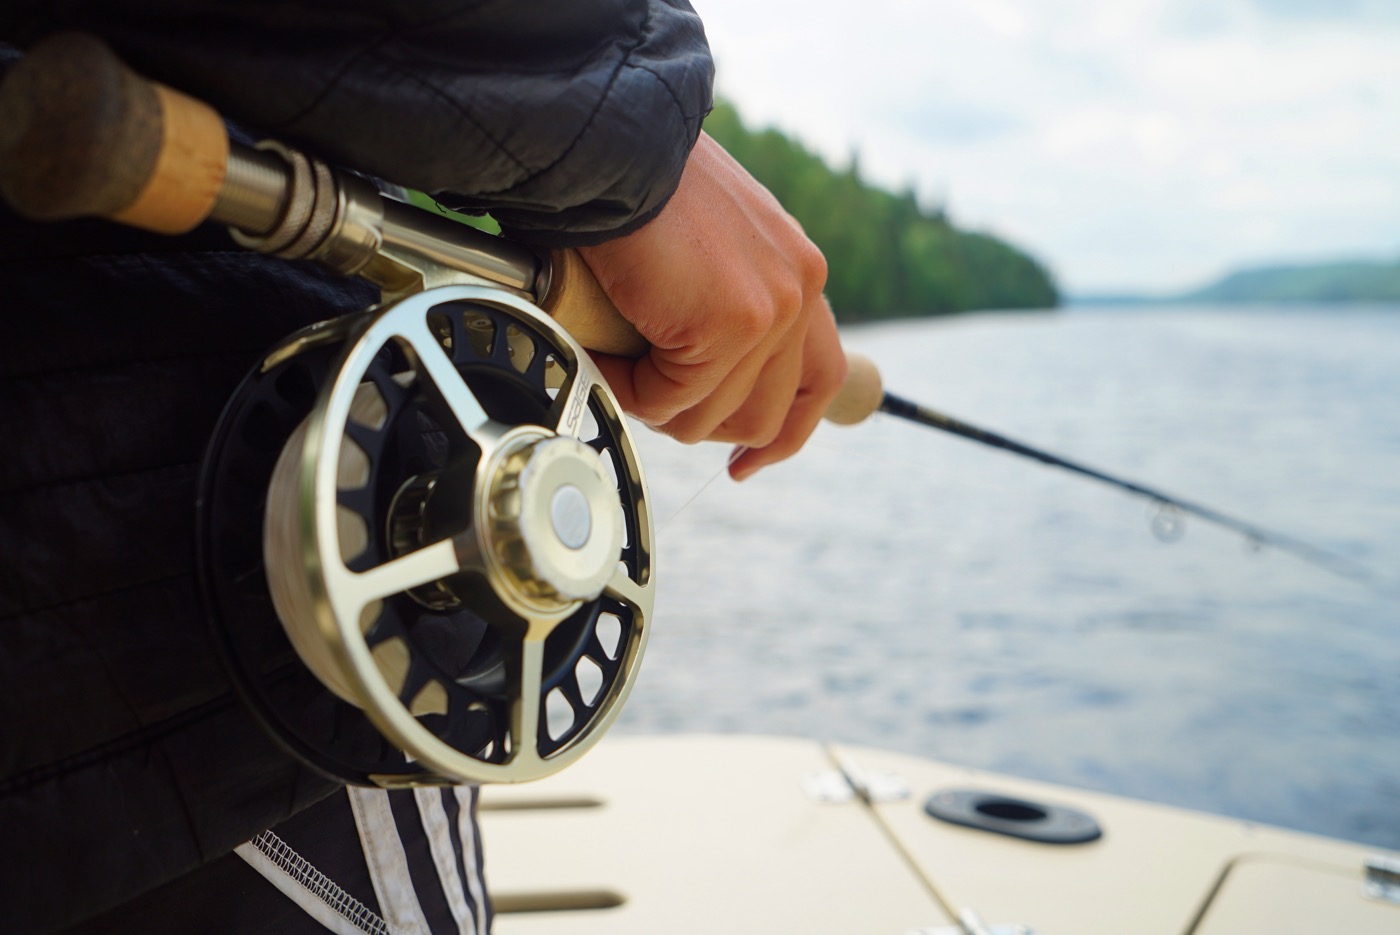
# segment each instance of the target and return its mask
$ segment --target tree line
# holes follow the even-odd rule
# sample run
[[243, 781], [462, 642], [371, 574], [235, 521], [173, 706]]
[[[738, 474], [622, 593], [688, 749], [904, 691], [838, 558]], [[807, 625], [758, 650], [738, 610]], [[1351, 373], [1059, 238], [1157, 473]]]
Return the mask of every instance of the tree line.
[[838, 172], [797, 142], [774, 129], [752, 130], [745, 126], [732, 104], [720, 101], [705, 122], [705, 130], [726, 148], [802, 225], [827, 258], [829, 270], [827, 293], [839, 320], [847, 322], [941, 314], [976, 309], [1047, 308], [1058, 304], [1058, 293], [1049, 271], [1029, 256], [992, 236], [955, 229], [943, 211], [923, 209], [912, 191], [896, 194], [863, 182], [855, 158], [849, 168]]

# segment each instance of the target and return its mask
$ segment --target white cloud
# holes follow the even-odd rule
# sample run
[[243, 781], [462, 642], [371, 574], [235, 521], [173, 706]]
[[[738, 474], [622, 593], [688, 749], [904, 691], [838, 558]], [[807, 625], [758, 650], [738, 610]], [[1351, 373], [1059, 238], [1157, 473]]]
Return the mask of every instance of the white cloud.
[[1400, 16], [1373, 0], [868, 0], [858, 5], [817, 0], [695, 0], [717, 54], [720, 88], [751, 122], [781, 126], [838, 163], [859, 148], [863, 171], [879, 183], [900, 187], [912, 178], [930, 198], [947, 194], [955, 220], [1013, 238], [1051, 265], [1069, 291], [1185, 288], [1239, 263], [1283, 258], [1400, 253]]

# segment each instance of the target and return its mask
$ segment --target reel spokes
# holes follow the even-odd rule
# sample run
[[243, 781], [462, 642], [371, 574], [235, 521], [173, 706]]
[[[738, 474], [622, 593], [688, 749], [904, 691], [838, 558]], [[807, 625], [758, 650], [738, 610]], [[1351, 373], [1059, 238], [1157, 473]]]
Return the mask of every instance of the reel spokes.
[[[294, 381], [275, 371], [298, 367], [325, 370], [316, 399], [292, 431], [270, 471], [263, 538], [267, 592], [297, 656], [336, 700], [338, 728], [276, 710], [246, 639], [226, 635], [245, 690], [264, 696], [258, 707], [294, 751], [341, 778], [389, 785], [452, 781], [522, 781], [555, 772], [599, 740], [628, 692], [646, 641], [651, 604], [651, 523], [634, 445], [606, 385], [587, 356], [539, 310], [512, 295], [484, 287], [451, 286], [416, 295], [268, 358], [279, 362], [251, 380], [254, 388]], [[373, 747], [352, 723], [360, 712], [391, 747], [351, 755], [346, 747]], [[259, 403], [230, 409], [235, 428], [219, 436], [246, 435]], [[215, 600], [232, 587], [215, 560]], [[229, 611], [243, 612], [238, 601], [221, 600]]]

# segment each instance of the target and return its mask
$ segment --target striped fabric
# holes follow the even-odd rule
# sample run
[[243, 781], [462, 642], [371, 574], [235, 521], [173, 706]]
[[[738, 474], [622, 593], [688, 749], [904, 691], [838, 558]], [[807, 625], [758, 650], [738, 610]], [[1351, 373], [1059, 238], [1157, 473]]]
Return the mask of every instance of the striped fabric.
[[476, 821], [477, 790], [473, 787], [395, 791], [351, 787], [319, 808], [318, 822], [264, 832], [235, 850], [239, 857], [323, 928], [339, 935], [489, 935], [491, 911], [482, 873], [483, 859]]

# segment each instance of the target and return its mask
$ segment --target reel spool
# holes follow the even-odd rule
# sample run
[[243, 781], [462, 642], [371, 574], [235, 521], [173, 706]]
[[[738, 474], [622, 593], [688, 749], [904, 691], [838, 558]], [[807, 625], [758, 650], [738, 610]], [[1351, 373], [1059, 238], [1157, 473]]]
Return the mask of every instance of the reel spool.
[[652, 527], [638, 455], [619, 407], [586, 353], [551, 319], [524, 299], [494, 288], [462, 285], [440, 287], [369, 312], [315, 325], [285, 340], [245, 381], [221, 419], [204, 466], [199, 515], [202, 580], [210, 616], [234, 681], [267, 730], [288, 750], [336, 780], [389, 787], [448, 783], [527, 781], [564, 769], [601, 738], [629, 693], [647, 640], [652, 603]]

